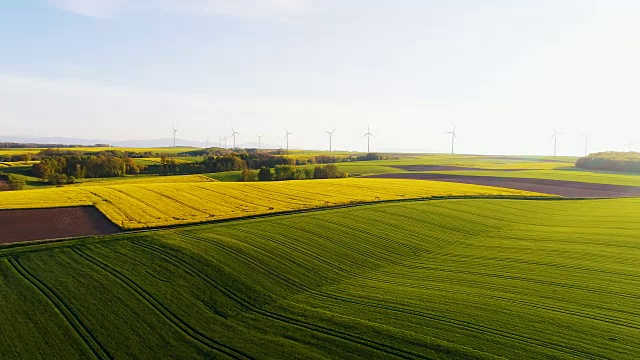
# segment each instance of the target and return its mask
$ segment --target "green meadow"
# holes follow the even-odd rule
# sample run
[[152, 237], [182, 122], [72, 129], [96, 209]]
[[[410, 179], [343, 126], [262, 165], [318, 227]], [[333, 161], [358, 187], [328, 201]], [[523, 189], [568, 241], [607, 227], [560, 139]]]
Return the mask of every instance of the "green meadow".
[[597, 358], [634, 359], [640, 350], [640, 199], [606, 200], [448, 200], [378, 204], [213, 224], [49, 243], [14, 245], [0, 249], [0, 318], [4, 330], [0, 342], [1, 358], [280, 358], [407, 358]]

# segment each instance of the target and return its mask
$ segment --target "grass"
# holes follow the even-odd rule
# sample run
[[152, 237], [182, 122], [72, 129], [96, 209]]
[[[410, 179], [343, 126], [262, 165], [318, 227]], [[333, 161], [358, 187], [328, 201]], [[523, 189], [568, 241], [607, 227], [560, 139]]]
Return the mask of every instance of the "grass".
[[0, 320], [12, 328], [0, 338], [0, 353], [3, 358], [29, 357], [86, 358], [90, 357], [163, 358], [221, 357], [244, 358], [538, 358], [635, 358], [640, 350], [640, 268], [636, 265], [640, 254], [640, 199], [574, 201], [465, 200], [394, 203], [72, 241], [0, 248], [0, 292], [3, 302]]
[[147, 178], [140, 183], [132, 181], [108, 182], [101, 185], [97, 183], [56, 188], [0, 193], [0, 209], [37, 208], [47, 208], [65, 206], [93, 205], [114, 223], [124, 229], [137, 229], [196, 223], [272, 213], [367, 202], [453, 196], [545, 196], [541, 194], [524, 191], [483, 186], [451, 183], [392, 179], [345, 179], [249, 183], [215, 182], [203, 176], [196, 175], [189, 177], [174, 177], [181, 180], [195, 178], [192, 182], [175, 182], [172, 177], [155, 177], [160, 182], [150, 182]]

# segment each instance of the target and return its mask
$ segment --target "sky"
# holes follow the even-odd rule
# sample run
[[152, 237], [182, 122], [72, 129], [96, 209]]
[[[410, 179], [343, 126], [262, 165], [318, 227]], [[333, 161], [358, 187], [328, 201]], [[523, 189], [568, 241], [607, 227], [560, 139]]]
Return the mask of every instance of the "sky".
[[11, 0], [0, 3], [0, 134], [119, 140], [171, 138], [174, 125], [180, 138], [213, 143], [236, 128], [238, 144], [257, 142], [257, 134], [264, 135], [262, 142], [285, 147], [285, 129], [289, 129], [291, 148], [326, 149], [330, 140], [325, 132], [334, 128], [333, 149], [366, 151], [368, 125], [375, 137], [371, 139], [371, 151], [449, 152], [452, 138], [444, 133], [456, 127], [456, 152], [479, 154], [553, 154], [553, 130], [558, 130], [558, 155], [583, 155], [587, 136], [589, 151], [640, 149], [640, 4], [632, 0], [393, 0]]

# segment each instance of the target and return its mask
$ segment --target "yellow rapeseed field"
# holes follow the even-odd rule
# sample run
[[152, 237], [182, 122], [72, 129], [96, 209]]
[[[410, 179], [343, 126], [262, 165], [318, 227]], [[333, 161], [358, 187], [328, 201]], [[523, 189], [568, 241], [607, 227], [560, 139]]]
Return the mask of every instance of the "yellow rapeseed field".
[[110, 185], [78, 186], [0, 193], [0, 209], [30, 208], [87, 205], [93, 205], [122, 229], [139, 229], [152, 227], [193, 223], [286, 211], [373, 201], [423, 198], [445, 196], [544, 196], [540, 194], [516, 190], [465, 184], [395, 179], [349, 179], [243, 183], [209, 182], [157, 183], [124, 183]]

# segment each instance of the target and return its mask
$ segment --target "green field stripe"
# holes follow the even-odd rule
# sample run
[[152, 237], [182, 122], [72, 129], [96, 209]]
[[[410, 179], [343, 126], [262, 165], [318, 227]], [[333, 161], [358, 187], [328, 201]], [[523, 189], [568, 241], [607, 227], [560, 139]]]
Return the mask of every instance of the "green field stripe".
[[87, 346], [97, 359], [113, 359], [108, 351], [96, 338], [89, 328], [82, 321], [72, 308], [65, 303], [56, 293], [56, 292], [30, 272], [20, 263], [18, 258], [11, 257], [8, 260], [15, 270], [19, 274], [36, 288], [58, 311], [65, 319], [83, 341], [83, 343]]
[[145, 290], [118, 270], [90, 255], [76, 246], [71, 249], [81, 257], [93, 264], [118, 280], [136, 293], [168, 321], [173, 324], [184, 333], [201, 344], [235, 359], [254, 359], [242, 352], [211, 338], [197, 330], [177, 316], [158, 300]]
[[408, 359], [421, 358], [426, 358], [422, 355], [388, 345], [379, 343], [369, 339], [356, 335], [314, 324], [259, 308], [250, 303], [226, 288], [182, 259], [159, 248], [149, 244], [143, 244], [137, 241], [137, 245], [154, 252], [201, 279], [217, 289], [228, 297], [256, 313], [287, 324], [300, 327], [344, 340], [356, 343], [397, 357]]

